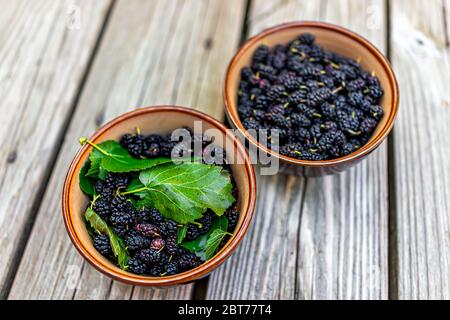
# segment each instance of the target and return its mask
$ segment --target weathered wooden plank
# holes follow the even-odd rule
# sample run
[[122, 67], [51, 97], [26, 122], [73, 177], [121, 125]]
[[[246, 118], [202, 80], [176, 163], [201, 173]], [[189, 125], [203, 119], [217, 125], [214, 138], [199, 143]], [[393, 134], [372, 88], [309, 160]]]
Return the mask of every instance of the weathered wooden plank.
[[[249, 233], [236, 254], [217, 272], [212, 275], [209, 284], [207, 298], [214, 299], [250, 298], [263, 299], [348, 299], [352, 298], [387, 299], [388, 273], [387, 241], [388, 237], [387, 160], [386, 146], [382, 145], [379, 150], [353, 169], [336, 176], [302, 179], [290, 176], [259, 177], [258, 207]], [[368, 1], [275, 1], [254, 0], [251, 5], [249, 33], [254, 34], [267, 27], [283, 22], [295, 20], [322, 20], [345, 26], [366, 36], [381, 49], [385, 49], [386, 31], [385, 2], [380, 0]]]
[[49, 1], [1, 1], [0, 6], [0, 114], [0, 253], [0, 298], [6, 294], [16, 267], [33, 218], [34, 204], [36, 197], [40, 197], [40, 188], [51, 167], [62, 129], [70, 113], [77, 94], [78, 86], [84, 74], [110, 4], [110, 0], [94, 1]]
[[401, 98], [400, 111], [394, 131], [394, 165], [395, 171], [394, 212], [397, 229], [396, 238], [398, 299], [450, 299], [450, 164], [448, 160], [450, 153], [450, 147], [448, 143], [450, 115], [449, 85], [450, 77], [450, 54], [446, 21], [450, 21], [449, 1], [408, 1], [396, 0], [391, 2], [392, 39], [391, 43], [392, 61], [400, 84]]
[[192, 285], [161, 290], [137, 288], [111, 281], [86, 264], [71, 245], [60, 217], [60, 194], [54, 190], [61, 190], [65, 173], [69, 163], [78, 148], [76, 141], [79, 136], [92, 133], [97, 124], [118, 115], [136, 106], [156, 104], [178, 104], [196, 107], [217, 117], [223, 117], [221, 101], [221, 82], [226, 65], [238, 43], [246, 3], [237, 0], [233, 1], [135, 1], [123, 0], [116, 3], [109, 23], [72, 122], [66, 135], [64, 144], [52, 176], [10, 295], [9, 298], [114, 299], [159, 299], [180, 298], [189, 299], [192, 293]]

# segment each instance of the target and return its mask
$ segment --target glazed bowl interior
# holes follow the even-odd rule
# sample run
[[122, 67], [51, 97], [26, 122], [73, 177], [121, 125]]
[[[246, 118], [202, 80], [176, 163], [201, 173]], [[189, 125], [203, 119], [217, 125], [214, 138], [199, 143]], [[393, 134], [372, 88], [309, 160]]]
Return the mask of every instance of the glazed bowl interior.
[[[236, 127], [255, 145], [287, 161], [299, 164], [320, 165], [333, 164], [346, 159], [350, 159], [373, 150], [390, 131], [396, 114], [398, 101], [398, 92], [396, 80], [388, 61], [376, 48], [365, 39], [346, 29], [329, 24], [314, 22], [296, 22], [277, 26], [266, 30], [247, 41], [232, 60], [228, 68], [225, 87], [225, 103], [229, 120]], [[239, 119], [238, 110], [237, 95], [240, 79], [240, 70], [244, 67], [250, 65], [253, 52], [262, 44], [272, 47], [278, 44], [286, 44], [297, 37], [302, 33], [312, 33], [316, 38], [316, 43], [325, 49], [356, 60], [360, 62], [362, 69], [373, 73], [379, 78], [384, 94], [380, 102], [385, 114], [379, 123], [367, 144], [355, 152], [347, 156], [335, 159], [319, 161], [312, 161], [300, 160], [281, 155], [268, 150], [257, 142], [255, 138], [248, 134]]]
[[92, 241], [87, 231], [83, 215], [88, 205], [88, 198], [80, 191], [78, 173], [87, 159], [92, 149], [90, 146], [84, 146], [77, 155], [69, 170], [64, 188], [63, 203], [63, 211], [67, 229], [75, 245], [85, 258], [101, 271], [116, 279], [133, 284], [144, 285], [167, 285], [191, 281], [207, 274], [227, 257], [236, 246], [248, 227], [253, 211], [255, 199], [254, 173], [244, 148], [233, 136], [226, 132], [225, 127], [215, 120], [206, 115], [194, 110], [180, 107], [162, 107], [143, 108], [124, 115], [105, 125], [92, 137], [92, 141], [98, 144], [106, 140], [114, 140], [119, 141], [122, 135], [126, 133], [135, 132], [136, 128], [140, 129], [142, 134], [153, 134], [168, 135], [176, 128], [187, 127], [194, 128], [194, 121], [202, 121], [202, 131], [213, 139], [213, 143], [221, 146], [221, 141], [225, 141], [224, 148], [228, 156], [237, 158], [235, 164], [231, 164], [232, 175], [239, 190], [237, 206], [240, 213], [240, 218], [232, 238], [228, 242], [217, 255], [200, 266], [192, 270], [172, 276], [160, 277], [139, 276], [122, 270], [98, 252], [93, 246]]

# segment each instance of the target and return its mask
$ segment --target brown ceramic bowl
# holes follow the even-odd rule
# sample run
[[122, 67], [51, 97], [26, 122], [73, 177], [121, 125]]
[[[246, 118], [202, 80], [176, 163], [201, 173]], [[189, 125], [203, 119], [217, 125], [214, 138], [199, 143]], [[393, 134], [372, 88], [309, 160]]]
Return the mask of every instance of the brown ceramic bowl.
[[239, 162], [231, 165], [232, 174], [239, 189], [238, 206], [240, 213], [240, 218], [234, 234], [225, 246], [214, 257], [195, 269], [172, 276], [160, 277], [139, 276], [122, 270], [100, 254], [93, 246], [92, 241], [85, 226], [83, 215], [88, 203], [88, 198], [80, 191], [78, 173], [93, 148], [85, 144], [78, 152], [71, 164], [65, 180], [62, 198], [62, 208], [65, 225], [73, 243], [83, 257], [97, 269], [112, 278], [129, 284], [149, 286], [166, 286], [187, 283], [205, 276], [222, 263], [234, 250], [242, 239], [251, 221], [255, 205], [256, 191], [256, 182], [253, 168], [245, 149], [239, 141], [222, 123], [203, 113], [192, 109], [174, 106], [157, 106], [153, 107], [142, 108], [125, 114], [113, 120], [102, 127], [95, 133], [91, 139], [95, 144], [107, 140], [119, 140], [122, 135], [134, 131], [138, 126], [143, 134], [155, 133], [160, 134], [170, 134], [175, 128], [186, 127], [193, 127], [194, 121], [202, 121], [203, 132], [209, 129], [217, 129], [215, 135], [207, 134], [216, 141], [222, 140], [227, 142], [225, 149], [228, 157], [231, 153]]
[[[303, 176], [317, 176], [339, 172], [354, 165], [363, 159], [381, 144], [392, 128], [397, 113], [399, 96], [397, 81], [389, 63], [380, 51], [366, 39], [349, 30], [335, 25], [319, 22], [295, 22], [278, 25], [265, 30], [259, 34], [247, 40], [235, 55], [229, 64], [225, 80], [224, 99], [227, 117], [232, 126], [238, 130], [252, 145], [280, 159], [280, 171]], [[317, 43], [326, 49], [351, 58], [360, 60], [363, 70], [374, 71], [379, 79], [384, 90], [384, 95], [380, 103], [385, 113], [368, 143], [350, 155], [330, 160], [318, 161], [312, 161], [300, 160], [282, 155], [267, 149], [245, 130], [239, 118], [237, 110], [237, 91], [240, 79], [240, 70], [245, 66], [249, 65], [253, 53], [259, 45], [264, 44], [272, 47], [278, 44], [285, 44], [294, 39], [300, 34], [307, 32], [315, 35]]]

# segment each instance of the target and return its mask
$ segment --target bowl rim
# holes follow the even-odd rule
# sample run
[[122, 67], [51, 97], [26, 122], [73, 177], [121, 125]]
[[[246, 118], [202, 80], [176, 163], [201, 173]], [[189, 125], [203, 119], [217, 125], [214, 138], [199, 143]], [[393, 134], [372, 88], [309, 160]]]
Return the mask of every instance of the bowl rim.
[[[384, 140], [392, 129], [398, 112], [399, 98], [399, 89], [397, 80], [391, 65], [385, 56], [368, 40], [364, 37], [344, 27], [329, 23], [314, 21], [293, 21], [279, 24], [265, 29], [246, 40], [244, 44], [240, 47], [231, 60], [227, 68], [225, 78], [225, 84], [223, 92], [223, 98], [227, 117], [233, 127], [237, 129], [252, 145], [268, 154], [288, 163], [301, 166], [310, 167], [331, 167], [355, 161], [364, 157], [377, 148]], [[393, 99], [392, 110], [385, 125], [375, 138], [369, 143], [367, 143], [356, 151], [350, 154], [345, 156], [327, 160], [319, 160], [315, 161], [307, 160], [302, 160], [286, 156], [271, 150], [261, 144], [245, 129], [240, 120], [238, 114], [231, 109], [232, 100], [235, 93], [232, 92], [230, 83], [231, 73], [236, 64], [244, 53], [255, 45], [255, 43], [267, 36], [287, 29], [307, 27], [327, 30], [339, 33], [361, 44], [369, 50], [386, 71], [391, 86]]]
[[62, 211], [64, 223], [67, 231], [72, 242], [80, 254], [93, 266], [99, 271], [108, 276], [116, 280], [129, 284], [143, 286], [168, 286], [188, 283], [199, 279], [208, 274], [225, 261], [228, 256], [232, 253], [243, 238], [249, 226], [253, 216], [256, 204], [256, 179], [254, 169], [249, 156], [246, 150], [238, 138], [230, 132], [228, 128], [217, 120], [203, 112], [186, 107], [171, 105], [156, 105], [139, 108], [123, 114], [113, 119], [97, 129], [90, 139], [94, 142], [100, 140], [109, 129], [126, 120], [144, 114], [165, 111], [187, 114], [208, 122], [216, 128], [222, 131], [227, 137], [231, 138], [237, 151], [244, 158], [245, 173], [249, 186], [249, 199], [247, 211], [243, 213], [243, 220], [240, 227], [230, 240], [215, 256], [198, 267], [172, 276], [158, 277], [141, 276], [130, 273], [126, 275], [119, 274], [113, 269], [96, 259], [84, 245], [75, 231], [69, 206], [72, 182], [77, 176], [82, 165], [81, 160], [85, 155], [91, 151], [92, 147], [88, 145], [85, 145], [79, 149], [72, 161], [66, 175], [63, 188], [62, 197]]

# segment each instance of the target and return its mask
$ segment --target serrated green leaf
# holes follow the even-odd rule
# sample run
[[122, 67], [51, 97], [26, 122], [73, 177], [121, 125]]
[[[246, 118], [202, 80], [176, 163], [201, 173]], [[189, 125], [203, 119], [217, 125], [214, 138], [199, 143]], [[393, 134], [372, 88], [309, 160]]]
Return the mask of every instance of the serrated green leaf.
[[144, 186], [140, 191], [146, 191], [145, 199], [147, 203], [153, 204], [165, 217], [173, 220], [181, 224], [192, 222], [196, 219], [201, 218], [203, 214], [207, 209], [212, 209], [218, 216], [222, 215], [225, 211], [235, 200], [231, 193], [232, 187], [229, 174], [223, 172], [221, 167], [193, 162], [188, 162], [180, 164], [167, 163], [141, 172], [139, 178]]
[[124, 149], [117, 141], [109, 140], [97, 145], [103, 152], [99, 151], [98, 149], [94, 149], [92, 153], [96, 153], [96, 157], [101, 157], [100, 166], [109, 172], [127, 172], [144, 170], [163, 163], [167, 163], [173, 161], [169, 158], [138, 159], [131, 156], [126, 149]]
[[178, 230], [177, 239], [177, 244], [180, 244], [184, 239], [186, 235], [188, 227], [187, 223], [186, 225], [182, 225], [184, 226]]
[[215, 229], [210, 235], [208, 238], [206, 245], [205, 252], [206, 258], [207, 260], [211, 259], [214, 255], [221, 242], [226, 235], [229, 234], [225, 229], [225, 231], [220, 229]]
[[79, 184], [80, 188], [85, 194], [93, 196], [95, 193], [95, 189], [92, 180], [87, 177], [86, 175], [90, 167], [90, 161], [86, 161], [82, 168], [81, 169], [79, 175]]
[[[201, 235], [196, 239], [191, 241], [184, 241], [180, 244], [182, 246], [191, 252], [202, 258], [203, 260], [207, 260], [206, 250], [208, 241], [214, 231], [220, 230], [226, 233], [228, 226], [228, 220], [225, 216], [221, 216], [215, 218], [208, 233]], [[218, 248], [216, 247], [214, 251]]]
[[112, 228], [108, 226], [106, 222], [93, 210], [90, 208], [88, 208], [85, 213], [85, 219], [96, 232], [104, 234], [108, 236], [113, 253], [116, 258], [121, 269], [126, 270], [129, 258], [124, 241], [119, 237], [116, 234]]

